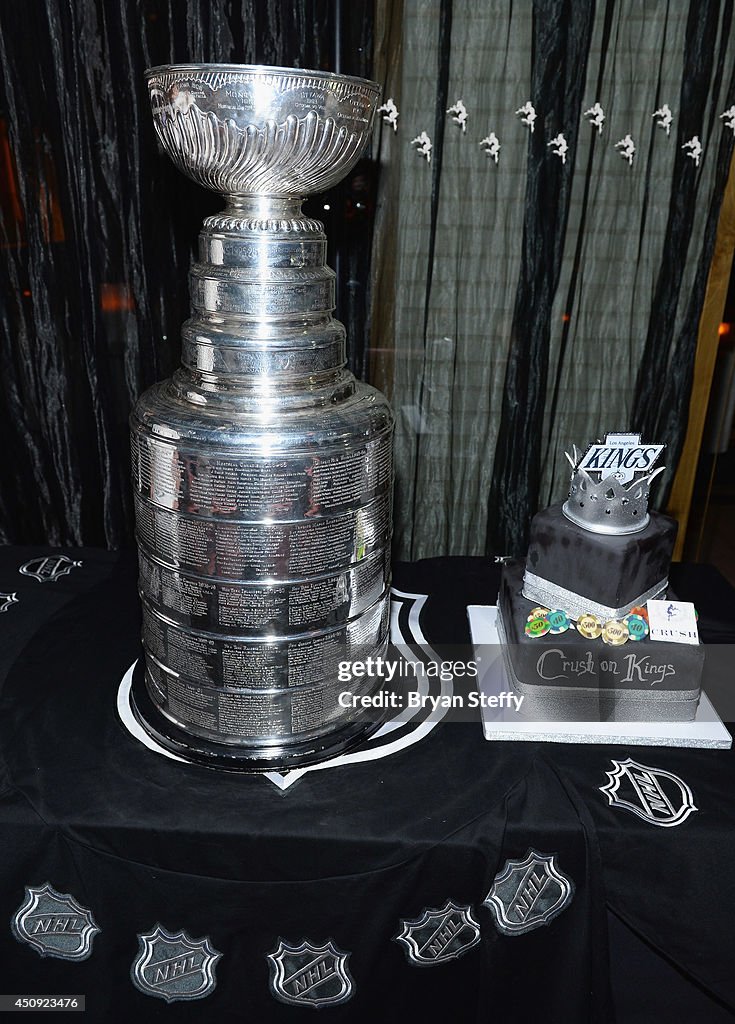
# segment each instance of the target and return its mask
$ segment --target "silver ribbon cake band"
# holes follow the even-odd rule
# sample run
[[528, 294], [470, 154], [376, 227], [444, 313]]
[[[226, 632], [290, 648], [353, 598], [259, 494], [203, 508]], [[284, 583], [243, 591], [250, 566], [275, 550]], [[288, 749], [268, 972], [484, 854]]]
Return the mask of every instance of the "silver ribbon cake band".
[[668, 584], [668, 578], [664, 579], [623, 607], [617, 608], [606, 606], [562, 587], [526, 571], [524, 577], [522, 593], [527, 600], [539, 603], [551, 609], [560, 609], [566, 612], [569, 617], [575, 620], [581, 615], [587, 613], [594, 614], [604, 619], [618, 619], [629, 613], [632, 608], [663, 596]]

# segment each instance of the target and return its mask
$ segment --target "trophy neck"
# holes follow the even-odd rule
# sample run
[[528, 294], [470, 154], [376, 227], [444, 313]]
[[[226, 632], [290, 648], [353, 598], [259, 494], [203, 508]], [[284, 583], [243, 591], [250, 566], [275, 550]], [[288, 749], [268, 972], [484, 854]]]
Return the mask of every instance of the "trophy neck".
[[323, 224], [317, 220], [305, 217], [302, 212], [303, 197], [289, 197], [265, 195], [225, 195], [226, 207], [221, 213], [205, 218], [203, 233], [223, 231], [242, 234], [268, 232], [296, 234], [323, 234]]
[[290, 197], [266, 195], [226, 195], [226, 212], [243, 219], [300, 219], [302, 215], [302, 207], [303, 197]]
[[327, 241], [321, 222], [304, 217], [301, 211], [302, 198], [273, 196], [229, 196], [223, 213], [207, 218], [200, 233], [198, 258], [189, 271], [192, 317], [182, 328], [182, 360], [184, 368], [195, 375], [206, 375], [207, 386], [224, 392], [261, 390], [264, 384], [279, 384], [285, 387], [321, 385], [342, 377], [346, 360], [344, 327], [331, 316], [335, 306], [335, 274], [326, 264]]

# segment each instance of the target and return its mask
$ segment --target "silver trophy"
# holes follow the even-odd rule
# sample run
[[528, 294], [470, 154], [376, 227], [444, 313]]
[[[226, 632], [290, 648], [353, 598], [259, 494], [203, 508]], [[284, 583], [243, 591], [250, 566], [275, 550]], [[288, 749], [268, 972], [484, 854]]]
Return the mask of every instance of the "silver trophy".
[[384, 655], [388, 644], [393, 418], [385, 397], [356, 379], [345, 367], [345, 328], [333, 318], [336, 276], [325, 264], [326, 242], [322, 224], [301, 214], [303, 196], [330, 188], [352, 168], [369, 138], [380, 90], [374, 82], [329, 73], [238, 65], [172, 65], [146, 72], [157, 136], [177, 167], [197, 182], [226, 196], [226, 210], [205, 220], [190, 277], [192, 316], [182, 327], [182, 365], [170, 379], [151, 388], [139, 400], [130, 418], [145, 657], [133, 685], [133, 707], [143, 726], [165, 746], [193, 760], [233, 770], [263, 770], [301, 765], [339, 753], [361, 741], [376, 724], [373, 717], [337, 701], [342, 691], [369, 696], [381, 685], [378, 678], [339, 681], [339, 663]]

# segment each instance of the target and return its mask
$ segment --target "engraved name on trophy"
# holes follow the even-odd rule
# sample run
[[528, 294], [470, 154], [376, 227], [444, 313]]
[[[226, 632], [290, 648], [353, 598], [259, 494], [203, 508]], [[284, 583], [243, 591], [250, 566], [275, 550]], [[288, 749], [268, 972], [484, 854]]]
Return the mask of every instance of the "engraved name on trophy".
[[[172, 378], [151, 388], [139, 400], [130, 418], [145, 657], [132, 686], [133, 707], [141, 723], [159, 742], [191, 759], [232, 770], [287, 768], [333, 756], [358, 743], [376, 724], [358, 710], [339, 706], [338, 661], [384, 655], [388, 644], [393, 418], [385, 398], [345, 369], [345, 328], [333, 318], [335, 274], [325, 264], [326, 242], [322, 224], [301, 214], [303, 196], [330, 188], [355, 165], [369, 137], [379, 94], [376, 83], [329, 73], [238, 65], [172, 65], [146, 72], [157, 136], [178, 168], [197, 182], [226, 196], [226, 210], [205, 220], [190, 277], [192, 316], [182, 327], [182, 364]], [[381, 680], [362, 678], [349, 686], [353, 694], [372, 694]]]

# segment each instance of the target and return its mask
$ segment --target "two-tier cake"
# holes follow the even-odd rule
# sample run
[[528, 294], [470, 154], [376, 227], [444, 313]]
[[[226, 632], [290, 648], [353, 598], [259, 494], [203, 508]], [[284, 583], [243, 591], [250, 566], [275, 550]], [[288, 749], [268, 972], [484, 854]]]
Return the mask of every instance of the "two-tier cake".
[[636, 434], [608, 434], [604, 442], [594, 444], [580, 457], [575, 447], [568, 500], [539, 512], [532, 521], [527, 559], [504, 565], [499, 598], [499, 626], [511, 685], [524, 697], [525, 715], [547, 720], [686, 721], [694, 718], [699, 700], [704, 654], [702, 645], [650, 639], [646, 603], [672, 597], [667, 581], [678, 525], [671, 518], [648, 510], [650, 482], [662, 469], [652, 469], [664, 446], [642, 444]]

